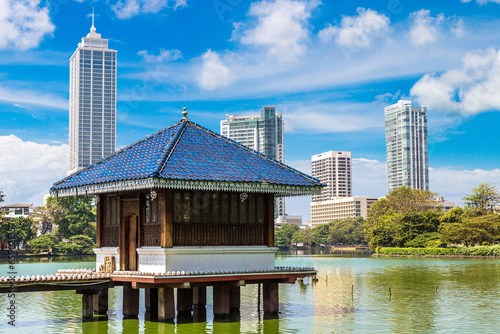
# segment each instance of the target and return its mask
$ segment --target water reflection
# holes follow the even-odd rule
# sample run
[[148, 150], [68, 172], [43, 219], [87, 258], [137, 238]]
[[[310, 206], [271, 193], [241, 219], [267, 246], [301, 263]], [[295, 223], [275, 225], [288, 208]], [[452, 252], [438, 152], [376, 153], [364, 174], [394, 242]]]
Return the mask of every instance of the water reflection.
[[[334, 256], [327, 254], [312, 256], [298, 254], [291, 256], [278, 256], [276, 264], [282, 266], [315, 266], [318, 270], [318, 282], [313, 282], [309, 277], [296, 284], [280, 284], [280, 312], [278, 316], [270, 319], [257, 312], [257, 285], [241, 286], [241, 311], [223, 320], [213, 320], [212, 289], [207, 289], [207, 308], [195, 309], [192, 315], [180, 319], [175, 323], [157, 323], [144, 308], [144, 296], [142, 292], [139, 319], [123, 319], [122, 312], [122, 288], [109, 289], [109, 311], [107, 317], [100, 317], [91, 322], [81, 322], [81, 296], [69, 291], [21, 293], [16, 296], [17, 314], [16, 329], [11, 328], [4, 322], [0, 323], [0, 333], [159, 333], [165, 332], [186, 333], [387, 333], [496, 333], [500, 323], [497, 315], [500, 311], [500, 302], [497, 297], [500, 280], [500, 260], [440, 259], [411, 259], [358, 257], [350, 255]], [[61, 261], [51, 262], [30, 261], [18, 267], [27, 274], [50, 274], [62, 266], [77, 268], [91, 267], [89, 258], [76, 262]], [[8, 302], [5, 295], [0, 295], [0, 308], [4, 310]], [[6, 270], [5, 265], [0, 265], [0, 270]], [[389, 287], [393, 295], [389, 299]]]

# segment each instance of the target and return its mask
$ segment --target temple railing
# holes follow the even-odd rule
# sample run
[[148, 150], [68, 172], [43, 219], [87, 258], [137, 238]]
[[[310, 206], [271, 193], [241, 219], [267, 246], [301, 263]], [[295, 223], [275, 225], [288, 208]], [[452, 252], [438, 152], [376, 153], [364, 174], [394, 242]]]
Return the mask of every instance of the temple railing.
[[160, 246], [161, 244], [161, 225], [157, 224], [143, 224], [142, 227], [142, 245], [145, 246]]
[[193, 223], [175, 223], [173, 232], [174, 240], [174, 246], [227, 246], [260, 245], [265, 245], [265, 228], [264, 224], [215, 224]]

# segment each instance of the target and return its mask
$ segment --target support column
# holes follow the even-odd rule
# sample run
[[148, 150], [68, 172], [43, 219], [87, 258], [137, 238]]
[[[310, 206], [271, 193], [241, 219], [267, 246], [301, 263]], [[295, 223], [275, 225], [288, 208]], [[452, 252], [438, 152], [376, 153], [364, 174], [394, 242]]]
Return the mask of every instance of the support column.
[[229, 286], [213, 286], [213, 308], [214, 316], [225, 316], [229, 315], [230, 311], [230, 299]]
[[91, 320], [93, 317], [93, 295], [89, 293], [82, 293], [82, 319], [85, 320]]
[[139, 289], [133, 289], [130, 282], [123, 286], [123, 314], [124, 318], [137, 318], [139, 311]]
[[194, 287], [192, 288], [193, 294], [193, 302], [194, 308], [205, 308], [206, 306], [206, 287]]
[[177, 292], [177, 310], [178, 314], [184, 314], [182, 315], [191, 314], [193, 302], [193, 292], [191, 288], [185, 289], [179, 289], [178, 287]]
[[230, 289], [230, 311], [233, 312], [239, 312], [240, 308], [240, 286], [231, 286]]
[[279, 309], [279, 296], [278, 283], [263, 283], [263, 306], [265, 314], [273, 315], [278, 313]]
[[158, 288], [145, 288], [145, 304], [146, 310], [151, 311], [152, 314], [157, 314], [158, 310]]
[[175, 309], [174, 292], [173, 288], [158, 288], [158, 320], [163, 321], [170, 321], [175, 319]]
[[103, 289], [98, 293], [100, 294], [93, 295], [93, 312], [96, 314], [103, 315], [107, 315], [108, 307], [108, 289]]

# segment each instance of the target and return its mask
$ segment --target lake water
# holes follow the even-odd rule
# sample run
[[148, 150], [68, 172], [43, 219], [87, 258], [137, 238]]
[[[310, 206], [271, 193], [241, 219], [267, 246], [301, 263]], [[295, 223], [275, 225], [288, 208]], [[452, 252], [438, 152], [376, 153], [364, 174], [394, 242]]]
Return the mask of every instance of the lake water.
[[[276, 256], [276, 266], [314, 266], [318, 270], [319, 282], [313, 283], [307, 278], [303, 283], [289, 284], [280, 284], [280, 313], [278, 319], [263, 319], [263, 315], [257, 313], [257, 287], [253, 285], [242, 287], [240, 321], [231, 320], [224, 322], [212, 321], [211, 288], [207, 297], [207, 321], [198, 323], [158, 323], [144, 320], [145, 309], [142, 293], [139, 320], [122, 319], [121, 311], [122, 288], [110, 289], [109, 304], [110, 311], [107, 321], [81, 322], [81, 296], [71, 291], [20, 293], [16, 296], [17, 311], [15, 329], [8, 325], [7, 310], [8, 300], [5, 294], [0, 295], [0, 333], [235, 333], [500, 333], [500, 260], [468, 259], [377, 258], [359, 255], [296, 255], [286, 254]], [[54, 274], [60, 268], [89, 268], [95, 266], [94, 257], [66, 258], [23, 261], [16, 265], [18, 275]], [[0, 267], [0, 275], [7, 273], [7, 264], [2, 260]]]

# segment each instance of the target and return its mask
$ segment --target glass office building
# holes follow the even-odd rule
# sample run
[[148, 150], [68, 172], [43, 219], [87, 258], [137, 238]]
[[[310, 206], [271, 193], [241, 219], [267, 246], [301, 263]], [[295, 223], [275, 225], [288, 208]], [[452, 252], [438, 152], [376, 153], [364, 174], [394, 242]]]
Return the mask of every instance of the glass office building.
[[[248, 116], [230, 115], [226, 115], [226, 120], [222, 120], [220, 124], [220, 130], [222, 135], [234, 140], [239, 143], [244, 145], [271, 158], [284, 163], [284, 125], [281, 113], [276, 113], [275, 107], [263, 107], [258, 115]], [[284, 217], [285, 213], [285, 206], [284, 199], [280, 197], [276, 197], [275, 202], [275, 218]]]
[[396, 104], [384, 108], [385, 119], [385, 132], [387, 151], [387, 180], [389, 193], [395, 189], [403, 186], [407, 186], [416, 189], [429, 190], [428, 155], [426, 107], [420, 106], [412, 106], [411, 101], [401, 100]]
[[116, 131], [116, 61], [117, 51], [108, 48], [108, 39], [102, 39], [101, 34], [97, 33], [93, 24], [90, 33], [82, 39], [70, 60], [70, 106], [69, 143], [70, 147], [68, 175], [94, 163], [111, 154], [115, 151]]

